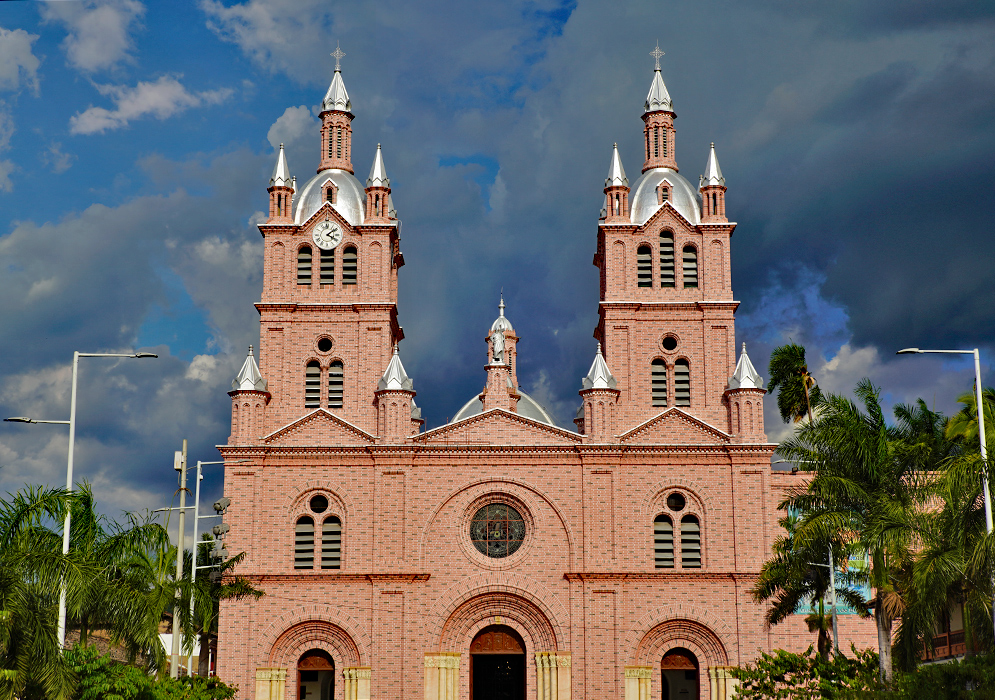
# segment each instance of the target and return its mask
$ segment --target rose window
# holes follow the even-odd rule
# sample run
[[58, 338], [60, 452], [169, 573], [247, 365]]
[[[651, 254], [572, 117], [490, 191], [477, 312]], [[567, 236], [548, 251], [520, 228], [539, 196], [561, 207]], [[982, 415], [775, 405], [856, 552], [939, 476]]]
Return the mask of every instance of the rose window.
[[503, 503], [491, 503], [479, 509], [472, 519], [470, 526], [470, 538], [477, 550], [491, 558], [501, 558], [509, 556], [519, 549], [524, 539], [526, 529], [524, 519], [516, 509]]

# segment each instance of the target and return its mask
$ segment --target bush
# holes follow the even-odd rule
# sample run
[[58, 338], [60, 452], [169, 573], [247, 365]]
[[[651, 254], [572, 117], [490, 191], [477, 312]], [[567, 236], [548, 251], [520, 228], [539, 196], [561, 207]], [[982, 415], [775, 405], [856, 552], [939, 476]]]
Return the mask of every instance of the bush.
[[741, 682], [736, 697], [740, 698], [806, 700], [818, 698], [848, 698], [867, 697], [869, 693], [881, 688], [877, 677], [878, 669], [878, 655], [871, 651], [859, 651], [852, 647], [854, 658], [849, 658], [841, 654], [826, 662], [814, 653], [811, 645], [804, 653], [798, 654], [777, 650], [772, 654], [762, 653], [755, 664], [742, 666], [732, 671], [733, 676]]
[[896, 690], [895, 697], [904, 700], [951, 700], [958, 699], [995, 700], [995, 654], [986, 654], [948, 663], [940, 663], [921, 666], [913, 673], [896, 674]]

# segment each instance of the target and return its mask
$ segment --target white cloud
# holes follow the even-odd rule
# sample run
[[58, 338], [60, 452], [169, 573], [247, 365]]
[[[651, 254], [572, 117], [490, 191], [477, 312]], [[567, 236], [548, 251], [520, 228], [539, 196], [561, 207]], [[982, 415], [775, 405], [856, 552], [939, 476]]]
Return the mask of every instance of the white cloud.
[[[0, 100], [0, 154], [9, 149], [10, 145], [10, 141], [15, 129], [13, 119], [4, 101]], [[12, 190], [13, 184], [10, 176], [18, 167], [10, 160], [0, 160], [0, 191], [8, 192]]]
[[112, 68], [121, 61], [130, 58], [129, 53], [135, 46], [130, 33], [140, 26], [140, 20], [146, 8], [135, 0], [113, 0], [99, 3], [95, 0], [86, 0], [80, 3], [55, 2], [42, 5], [42, 17], [47, 21], [58, 21], [66, 27], [68, 34], [62, 45], [70, 64], [79, 70], [89, 72]]
[[228, 89], [191, 93], [174, 76], [163, 76], [154, 82], [140, 81], [135, 88], [109, 85], [96, 86], [101, 94], [110, 96], [116, 106], [112, 111], [101, 107], [92, 107], [70, 118], [71, 133], [86, 134], [99, 133], [124, 127], [132, 120], [149, 115], [162, 120], [190, 108], [208, 104], [218, 104], [230, 96], [233, 91]]
[[77, 158], [76, 154], [68, 153], [63, 153], [61, 142], [52, 142], [47, 149], [42, 155], [41, 160], [51, 167], [52, 171], [57, 174], [64, 172], [70, 168]]
[[38, 81], [37, 70], [41, 61], [32, 53], [32, 43], [38, 39], [38, 35], [30, 34], [22, 29], [8, 30], [0, 27], [0, 90], [16, 90], [20, 88], [22, 82], [27, 85], [37, 94], [38, 90]]
[[267, 134], [267, 139], [275, 151], [282, 142], [285, 146], [288, 163], [291, 169], [291, 173], [299, 173], [302, 165], [309, 164], [314, 159], [315, 147], [319, 130], [319, 123], [317, 119], [313, 118], [309, 109], [302, 105], [298, 107], [289, 107], [284, 112], [271, 126]]

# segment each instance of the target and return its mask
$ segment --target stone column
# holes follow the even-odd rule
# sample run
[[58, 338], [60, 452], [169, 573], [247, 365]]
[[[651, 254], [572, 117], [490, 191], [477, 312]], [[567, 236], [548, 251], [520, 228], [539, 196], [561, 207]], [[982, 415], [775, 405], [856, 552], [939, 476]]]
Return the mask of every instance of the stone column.
[[709, 678], [710, 696], [711, 700], [730, 700], [733, 698], [738, 682], [732, 675], [730, 671], [734, 667], [724, 666], [717, 666], [707, 668]]
[[284, 700], [285, 694], [286, 680], [287, 670], [283, 668], [257, 668], [255, 678], [255, 693], [254, 700]]
[[431, 652], [424, 655], [424, 700], [458, 700], [460, 652]]
[[624, 700], [650, 700], [651, 686], [653, 671], [653, 667], [637, 666], [626, 666], [624, 669]]
[[569, 653], [547, 652], [537, 652], [536, 657], [537, 685], [537, 700], [571, 700], [571, 657]]
[[343, 669], [344, 687], [344, 696], [345, 700], [370, 700], [371, 694], [371, 679], [372, 671], [371, 667], [347, 667]]

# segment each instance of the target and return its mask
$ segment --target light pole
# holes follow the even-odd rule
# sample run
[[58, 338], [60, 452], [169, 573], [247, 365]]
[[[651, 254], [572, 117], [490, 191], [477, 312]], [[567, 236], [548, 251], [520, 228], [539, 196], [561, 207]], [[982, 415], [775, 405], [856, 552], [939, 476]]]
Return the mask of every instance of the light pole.
[[[79, 357], [158, 358], [156, 354], [143, 352], [127, 354], [123, 353], [82, 353], [75, 351], [73, 357], [70, 417], [69, 421], [50, 421], [19, 417], [4, 419], [9, 422], [69, 424], [69, 441], [67, 467], [67, 492], [73, 492], [74, 447], [76, 420], [76, 404]], [[64, 578], [60, 590], [59, 611], [57, 637], [60, 648], [64, 647], [65, 639], [66, 615], [66, 586]], [[71, 509], [67, 509], [64, 524], [62, 553], [65, 557], [69, 553], [71, 518]]]
[[[984, 505], [986, 524], [986, 531], [990, 536], [993, 530], [993, 519], [987, 467], [987, 451], [980, 365], [980, 357], [978, 347], [971, 350], [941, 350], [909, 348], [896, 351], [896, 354], [950, 354], [973, 355], [975, 375], [975, 387], [976, 409], [978, 420], [980, 451], [982, 462], [982, 480]], [[994, 632], [995, 630], [995, 593], [993, 593], [992, 620]]]

